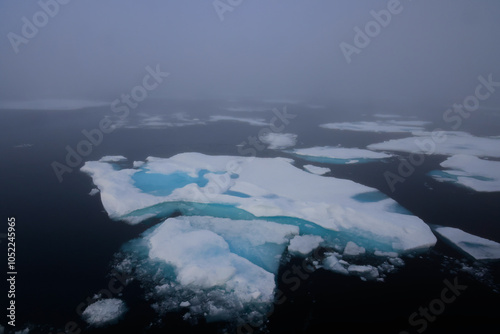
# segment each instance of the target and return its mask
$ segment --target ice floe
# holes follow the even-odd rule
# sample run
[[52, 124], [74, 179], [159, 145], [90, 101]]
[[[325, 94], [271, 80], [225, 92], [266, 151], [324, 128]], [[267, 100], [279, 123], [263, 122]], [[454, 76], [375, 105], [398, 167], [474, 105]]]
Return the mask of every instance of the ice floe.
[[304, 165], [303, 167], [309, 172], [313, 174], [319, 175], [323, 175], [327, 173], [331, 172], [331, 170], [330, 168], [314, 166], [315, 165]]
[[100, 192], [99, 191], [97, 188], [92, 188], [90, 192], [89, 193], [90, 196], [94, 196], [95, 195]]
[[312, 223], [316, 234], [336, 234], [359, 237], [369, 247], [382, 246], [378, 250], [399, 252], [430, 247], [435, 243], [435, 238], [427, 225], [417, 217], [409, 214], [393, 200], [374, 189], [347, 180], [323, 177], [305, 172], [293, 166], [293, 160], [282, 158], [250, 158], [226, 156], [210, 156], [197, 153], [183, 153], [168, 159], [158, 158], [148, 158], [147, 163], [137, 169], [120, 169], [109, 163], [94, 161], [86, 162], [81, 170], [92, 176], [94, 184], [99, 188], [103, 205], [110, 217], [116, 219], [138, 218], [147, 214], [154, 214], [160, 217], [169, 215], [176, 211], [193, 215], [207, 214], [229, 218], [246, 217], [250, 218], [269, 217], [278, 220], [286, 217], [293, 220], [305, 231], [307, 222]]
[[304, 159], [310, 161], [325, 163], [340, 164], [365, 163], [391, 157], [392, 156], [388, 154], [362, 149], [324, 146], [322, 147], [317, 147], [294, 149], [291, 153]]
[[127, 308], [125, 304], [122, 300], [115, 298], [108, 299], [99, 300], [91, 304], [83, 311], [82, 316], [84, 320], [92, 326], [99, 327], [112, 324], [117, 322], [126, 312]]
[[325, 269], [341, 274], [345, 275], [349, 275], [349, 273], [345, 265], [342, 264], [337, 258], [334, 254], [332, 254], [328, 256], [323, 260], [323, 265]]
[[217, 115], [214, 115], [210, 116], [209, 121], [214, 122], [222, 121], [241, 122], [246, 123], [253, 126], [269, 126], [269, 122], [262, 118], [253, 118], [237, 117], [231, 116]]
[[500, 259], [500, 243], [473, 235], [456, 228], [448, 227], [437, 227], [433, 229], [438, 235], [442, 237], [444, 241], [452, 245], [462, 252], [472, 257], [477, 260], [496, 260]]
[[[153, 308], [161, 313], [182, 309], [186, 310], [185, 319], [204, 317], [209, 321], [228, 320], [249, 321], [251, 317], [265, 315], [274, 299], [277, 273], [285, 248], [291, 253], [306, 257], [319, 246], [342, 251], [351, 263], [330, 258], [323, 264], [325, 268], [345, 274], [357, 276], [364, 280], [382, 278], [384, 271], [375, 267], [364, 268], [355, 266], [371, 266], [356, 258], [375, 251], [403, 253], [414, 250], [424, 250], [434, 245], [435, 236], [423, 221], [407, 212], [394, 201], [376, 190], [351, 181], [315, 175], [293, 166], [293, 160], [284, 158], [250, 158], [230, 156], [210, 156], [198, 153], [182, 153], [169, 158], [148, 158], [145, 163], [130, 168], [108, 161], [116, 159], [105, 158], [101, 161], [89, 161], [80, 169], [92, 177], [94, 184], [99, 188], [103, 205], [110, 217], [135, 224], [147, 219], [162, 219], [163, 221], [144, 232], [142, 236], [124, 245], [115, 269], [136, 277], [147, 289], [147, 293], [154, 301]], [[384, 261], [388, 271], [395, 267]], [[168, 218], [174, 213], [182, 215], [176, 218]], [[321, 260], [316, 260], [316, 268]]]
[[478, 137], [464, 132], [452, 131], [443, 131], [439, 132], [415, 132], [413, 137], [409, 137], [400, 139], [396, 139], [374, 144], [370, 144], [367, 148], [372, 150], [391, 151], [429, 154], [452, 155], [464, 154], [482, 157], [491, 157], [500, 158], [500, 138], [496, 137]]
[[366, 250], [364, 248], [357, 245], [354, 242], [350, 241], [346, 244], [346, 246], [343, 252], [343, 255], [348, 256], [357, 256], [361, 254], [364, 254]]
[[22, 101], [5, 101], [0, 104], [0, 109], [11, 109], [42, 110], [73, 110], [94, 107], [109, 106], [108, 102], [99, 101], [83, 100], [55, 99], [46, 99], [42, 100]]
[[98, 161], [103, 162], [118, 162], [127, 161], [127, 158], [123, 156], [107, 156], [103, 157]]
[[458, 184], [480, 192], [496, 192], [500, 191], [500, 162], [484, 160], [474, 156], [464, 155], [455, 155], [442, 162], [441, 166], [446, 169], [442, 171], [435, 170], [428, 174], [438, 181], [446, 181]]
[[320, 236], [310, 235], [305, 235], [303, 236], [295, 236], [290, 242], [288, 249], [290, 252], [302, 255], [307, 255], [319, 246], [324, 240]]
[[379, 121], [375, 122], [371, 121], [351, 122], [347, 122], [331, 123], [321, 124], [320, 127], [328, 129], [337, 130], [355, 131], [364, 132], [381, 132], [394, 133], [424, 131], [424, 126], [429, 123], [425, 121], [403, 121], [389, 120], [387, 121]]
[[225, 110], [233, 112], [264, 112], [269, 111], [272, 109], [268, 107], [256, 106], [235, 106], [233, 107], [226, 107]]
[[268, 145], [268, 149], [284, 149], [289, 148], [295, 146], [297, 139], [297, 135], [290, 133], [278, 133], [270, 132], [258, 138], [265, 144]]

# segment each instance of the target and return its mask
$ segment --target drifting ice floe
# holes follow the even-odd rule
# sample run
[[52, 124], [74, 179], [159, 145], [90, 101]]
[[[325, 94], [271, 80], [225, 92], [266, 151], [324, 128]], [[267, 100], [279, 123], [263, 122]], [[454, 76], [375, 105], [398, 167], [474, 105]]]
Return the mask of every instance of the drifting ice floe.
[[422, 127], [429, 123], [428, 122], [422, 121], [393, 121], [375, 122], [368, 121], [354, 122], [330, 123], [325, 124], [321, 124], [320, 127], [328, 129], [339, 130], [355, 131], [366, 132], [385, 132], [389, 133], [412, 132], [422, 131], [425, 129]]
[[285, 133], [276, 133], [270, 132], [258, 138], [265, 144], [267, 144], [269, 149], [284, 149], [295, 146], [297, 138], [297, 134]]
[[433, 171], [428, 174], [440, 181], [446, 181], [456, 183], [480, 192], [496, 192], [500, 191], [500, 162], [483, 160], [474, 156], [462, 155], [456, 155], [449, 158], [445, 161], [441, 163], [441, 167], [447, 168], [443, 171]]
[[464, 253], [467, 254], [477, 260], [493, 260], [500, 259], [500, 243], [499, 243], [473, 235], [456, 228], [446, 227], [438, 227], [433, 230], [445, 240], [443, 241], [450, 243]]
[[105, 156], [98, 161], [103, 162], [118, 162], [127, 161], [127, 158], [123, 156]]
[[225, 110], [233, 112], [264, 112], [269, 111], [272, 109], [268, 107], [256, 106], [237, 106], [235, 107], [226, 107]]
[[391, 157], [392, 156], [384, 153], [370, 151], [365, 149], [334, 147], [325, 146], [323, 147], [316, 147], [297, 149], [293, 150], [291, 153], [304, 159], [309, 161], [325, 163], [340, 164], [365, 163]]
[[219, 115], [214, 115], [210, 116], [209, 121], [213, 122], [222, 121], [242, 122], [254, 126], [269, 126], [269, 124], [265, 119], [261, 118], [250, 118], [238, 117]]
[[93, 188], [89, 193], [90, 196], [93, 196], [97, 194], [98, 192], [99, 194], [99, 190], [97, 188]]
[[109, 299], [103, 299], [95, 302], [90, 305], [83, 311], [82, 316], [86, 322], [95, 327], [99, 327], [115, 323], [124, 315], [127, 310], [127, 308], [122, 300], [114, 298]]
[[[273, 300], [276, 284], [275, 279], [282, 255], [287, 247], [290, 252], [306, 256], [320, 245], [332, 249], [345, 249], [344, 254], [353, 257], [376, 251], [401, 253], [432, 247], [436, 240], [430, 229], [423, 221], [407, 212], [394, 201], [376, 190], [351, 181], [314, 175], [293, 166], [293, 160], [282, 158], [250, 158], [226, 156], [209, 156], [197, 153], [183, 153], [167, 159], [150, 157], [145, 164], [129, 169], [111, 163], [99, 161], [86, 162], [81, 170], [92, 176], [94, 184], [99, 188], [102, 204], [111, 218], [137, 223], [146, 219], [168, 217], [175, 213], [185, 215], [178, 218], [169, 218], [145, 232], [141, 238], [133, 240], [122, 248], [121, 258], [114, 268], [128, 274], [133, 274], [149, 288], [148, 293], [156, 301], [153, 306], [159, 313], [186, 309], [185, 319], [205, 316], [208, 321], [236, 319], [246, 321], [266, 315]], [[323, 265], [334, 271], [358, 276], [364, 279], [375, 279], [375, 269], [349, 268], [349, 263], [339, 259], [339, 268], [332, 258]]]
[[224, 156], [209, 156], [197, 153], [183, 153], [168, 159], [148, 158], [147, 163], [138, 169], [118, 169], [110, 164], [96, 161], [85, 163], [81, 170], [92, 176], [94, 184], [100, 189], [103, 206], [112, 219], [138, 218], [148, 214], [166, 217], [176, 211], [192, 215], [211, 215], [223, 217], [253, 219], [260, 217], [277, 221], [287, 220], [296, 222], [305, 232], [308, 221], [317, 234], [327, 234], [358, 237], [365, 248], [380, 246], [379, 250], [399, 252], [430, 247], [435, 243], [435, 238], [427, 225], [417, 217], [409, 214], [394, 201], [376, 190], [347, 180], [319, 176], [305, 172], [293, 166], [292, 160], [283, 158], [251, 158]]
[[332, 169], [328, 168], [320, 167], [312, 165], [304, 165], [303, 167], [309, 172], [313, 174], [319, 175], [323, 175], [332, 171], [330, 170]]
[[430, 154], [453, 155], [463, 154], [481, 157], [493, 157], [500, 158], [500, 152], [499, 148], [500, 142], [500, 138], [496, 137], [477, 137], [464, 132], [452, 131], [434, 132], [433, 133], [425, 132], [417, 132], [413, 134], [417, 136], [399, 139], [395, 139], [375, 144], [368, 145], [368, 149], [375, 150], [404, 152]]
[[74, 110], [92, 107], [110, 106], [108, 102], [84, 100], [74, 100], [52, 99], [44, 99], [46, 100], [24, 101], [14, 101], [4, 102], [0, 103], [0, 109], [16, 109], [39, 110]]

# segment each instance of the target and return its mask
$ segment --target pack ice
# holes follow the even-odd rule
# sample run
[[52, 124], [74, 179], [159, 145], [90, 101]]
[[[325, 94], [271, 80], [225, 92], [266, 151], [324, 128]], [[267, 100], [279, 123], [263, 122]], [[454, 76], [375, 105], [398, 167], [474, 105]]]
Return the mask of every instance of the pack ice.
[[[400, 254], [414, 250], [423, 250], [434, 245], [436, 240], [429, 227], [421, 220], [375, 189], [346, 180], [312, 174], [294, 166], [293, 160], [284, 158], [252, 158], [228, 156], [211, 156], [198, 153], [182, 153], [169, 158], [147, 158], [144, 163], [119, 161], [108, 159], [86, 162], [81, 170], [90, 175], [99, 191], [103, 206], [111, 218], [134, 224], [152, 218], [167, 219], [148, 230], [139, 238], [132, 241], [123, 248], [123, 259], [116, 267], [121, 270], [133, 272], [151, 288], [150, 294], [155, 296], [157, 310], [161, 312], [170, 310], [187, 309], [186, 318], [203, 316], [210, 320], [220, 320], [263, 315], [272, 302], [276, 285], [275, 279], [282, 254], [287, 251], [305, 256], [320, 245], [332, 249], [347, 249], [344, 254], [349, 256], [354, 244], [365, 253]], [[379, 271], [354, 268], [343, 270], [339, 267], [350, 264], [340, 259], [336, 267], [332, 254], [326, 269], [371, 278]], [[176, 218], [170, 218], [173, 214], [182, 215]]]

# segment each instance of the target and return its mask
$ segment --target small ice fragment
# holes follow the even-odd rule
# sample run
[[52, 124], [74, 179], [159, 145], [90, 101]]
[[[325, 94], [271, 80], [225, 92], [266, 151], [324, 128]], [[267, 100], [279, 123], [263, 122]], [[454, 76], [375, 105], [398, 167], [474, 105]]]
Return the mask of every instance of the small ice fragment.
[[364, 248], [357, 245], [354, 242], [350, 241], [349, 241], [346, 246], [344, 250], [343, 255], [350, 256], [357, 256], [365, 253], [365, 249]]

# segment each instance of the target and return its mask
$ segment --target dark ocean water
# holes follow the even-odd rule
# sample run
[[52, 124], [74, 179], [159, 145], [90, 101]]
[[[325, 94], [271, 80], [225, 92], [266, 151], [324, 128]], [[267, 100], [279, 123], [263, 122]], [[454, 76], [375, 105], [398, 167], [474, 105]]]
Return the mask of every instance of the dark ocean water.
[[[0, 233], [6, 233], [6, 217], [16, 217], [16, 262], [17, 266], [16, 297], [17, 330], [30, 326], [33, 333], [57, 333], [73, 320], [82, 332], [95, 333], [200, 333], [235, 332], [225, 324], [191, 324], [184, 322], [179, 314], [168, 314], [160, 323], [136, 284], [128, 285], [122, 296], [130, 310], [119, 324], [103, 329], [89, 329], [76, 312], [76, 307], [108, 285], [113, 257], [124, 243], [136, 237], [152, 224], [133, 226], [110, 220], [103, 209], [99, 196], [88, 196], [92, 186], [91, 179], [76, 168], [59, 182], [51, 166], [52, 161], [64, 162], [67, 144], [74, 148], [84, 137], [80, 131], [96, 128], [103, 116], [109, 112], [108, 108], [90, 108], [77, 111], [0, 111], [0, 173], [1, 177], [0, 208], [1, 218], [5, 221]], [[363, 282], [358, 278], [338, 275], [319, 269], [301, 278], [298, 286], [282, 279], [282, 274], [303, 260], [293, 258], [282, 266], [277, 277], [278, 287], [285, 296], [269, 316], [266, 329], [270, 333], [399, 333], [404, 330], [414, 334], [421, 326], [410, 326], [408, 317], [440, 296], [446, 279], [466, 285], [467, 289], [434, 320], [429, 321], [425, 333], [444, 333], [460, 331], [499, 333], [500, 293], [492, 291], [500, 284], [500, 267], [498, 263], [475, 265], [439, 240], [437, 245], [429, 252], [405, 259], [406, 265], [397, 272], [389, 275], [385, 282]], [[478, 193], [449, 184], [434, 181], [424, 174], [438, 167], [445, 157], [432, 155], [403, 183], [398, 185], [395, 192], [391, 192], [383, 176], [384, 171], [396, 171], [400, 160], [357, 165], [339, 165], [313, 164], [333, 169], [329, 176], [348, 179], [379, 189], [428, 223], [461, 228], [471, 233], [500, 242], [500, 193]], [[102, 142], [83, 160], [96, 160], [105, 155], [125, 155], [130, 161], [143, 160], [148, 156], [167, 157], [184, 152], [198, 152], [209, 154], [239, 155], [236, 145], [259, 133], [259, 127], [233, 122], [209, 122], [205, 124], [158, 129], [136, 128], [120, 128], [105, 136]], [[402, 134], [379, 134], [335, 131], [319, 128], [318, 124], [337, 121], [372, 120], [367, 114], [378, 112], [369, 106], [333, 105], [327, 109], [312, 110], [300, 105], [288, 105], [288, 112], [296, 116], [283, 131], [298, 134], [297, 147], [336, 145], [351, 147], [363, 147], [368, 144], [406, 136]], [[187, 112], [191, 117], [208, 118], [208, 114], [221, 114], [218, 102], [191, 102], [152, 103], [141, 106], [156, 113]], [[476, 135], [500, 135], [492, 124], [498, 124], [498, 117], [473, 118], [462, 130], [470, 131]], [[269, 120], [271, 114], [266, 112], [244, 113], [232, 112], [233, 116], [265, 118]], [[282, 151], [262, 150], [257, 156], [289, 156]], [[439, 107], [435, 113], [425, 112], [421, 119], [440, 120]], [[464, 262], [474, 267], [476, 275], [458, 270]], [[302, 166], [306, 161], [296, 158], [296, 166]], [[0, 248], [6, 255], [6, 242], [2, 241]], [[1, 308], [5, 310], [7, 300], [3, 297]], [[14, 147], [30, 143], [32, 147]], [[2, 283], [2, 295], [8, 288]], [[1, 324], [7, 326], [3, 314]], [[135, 116], [130, 115], [131, 125]]]

